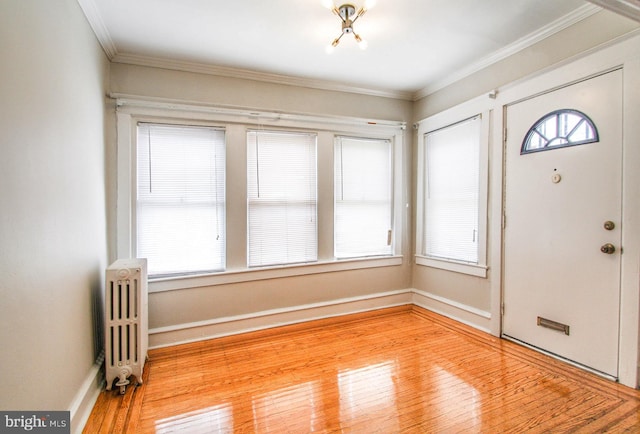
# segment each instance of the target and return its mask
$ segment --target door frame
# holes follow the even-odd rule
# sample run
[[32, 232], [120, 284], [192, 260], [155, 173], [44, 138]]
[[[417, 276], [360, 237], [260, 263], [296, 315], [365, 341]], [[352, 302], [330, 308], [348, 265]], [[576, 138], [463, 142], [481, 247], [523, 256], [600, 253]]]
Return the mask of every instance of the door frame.
[[640, 143], [640, 92], [640, 55], [636, 54], [640, 42], [640, 31], [631, 35], [600, 48], [568, 60], [517, 82], [496, 90], [491, 96], [495, 99], [495, 113], [500, 115], [494, 116], [491, 141], [490, 194], [490, 230], [492, 245], [489, 261], [492, 266], [491, 293], [491, 333], [497, 336], [502, 335], [502, 314], [504, 271], [503, 263], [504, 245], [503, 227], [504, 219], [505, 127], [505, 115], [507, 106], [590, 78], [615, 69], [623, 69], [623, 115], [622, 150], [623, 154], [622, 181], [622, 239], [620, 309], [618, 368], [619, 382], [633, 388], [638, 387], [639, 374], [640, 300], [640, 205], [640, 146], [633, 146]]

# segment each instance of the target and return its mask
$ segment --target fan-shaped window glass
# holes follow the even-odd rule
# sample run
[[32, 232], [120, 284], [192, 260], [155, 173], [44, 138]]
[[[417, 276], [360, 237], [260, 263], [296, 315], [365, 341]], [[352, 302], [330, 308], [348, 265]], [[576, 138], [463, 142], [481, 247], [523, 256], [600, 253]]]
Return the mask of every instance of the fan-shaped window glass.
[[564, 109], [549, 113], [534, 124], [525, 137], [521, 149], [521, 154], [541, 151], [596, 142], [599, 140], [597, 129], [589, 117], [577, 110]]

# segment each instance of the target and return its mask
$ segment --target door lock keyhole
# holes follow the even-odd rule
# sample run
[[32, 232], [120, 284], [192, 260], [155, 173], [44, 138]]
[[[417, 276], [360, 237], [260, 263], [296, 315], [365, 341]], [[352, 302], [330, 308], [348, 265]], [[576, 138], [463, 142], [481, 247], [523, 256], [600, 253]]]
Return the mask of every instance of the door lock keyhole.
[[606, 221], [604, 224], [604, 229], [610, 231], [614, 229], [615, 227], [615, 223], [611, 221]]

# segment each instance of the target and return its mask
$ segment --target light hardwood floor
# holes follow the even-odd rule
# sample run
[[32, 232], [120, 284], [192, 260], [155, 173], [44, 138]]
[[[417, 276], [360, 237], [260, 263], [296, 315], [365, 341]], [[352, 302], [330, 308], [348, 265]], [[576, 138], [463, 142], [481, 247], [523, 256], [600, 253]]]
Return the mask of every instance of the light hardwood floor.
[[426, 310], [407, 306], [211, 340], [150, 351], [142, 386], [128, 387], [124, 396], [117, 391], [102, 392], [85, 428], [84, 433], [156, 432], [205, 433], [309, 433], [409, 433], [640, 432], [640, 392], [601, 378], [510, 342], [496, 338]]

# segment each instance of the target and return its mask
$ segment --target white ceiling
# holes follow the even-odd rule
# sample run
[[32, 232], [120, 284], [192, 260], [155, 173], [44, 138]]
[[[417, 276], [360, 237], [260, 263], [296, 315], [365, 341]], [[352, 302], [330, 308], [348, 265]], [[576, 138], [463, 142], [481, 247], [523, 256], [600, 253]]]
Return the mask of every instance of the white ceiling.
[[[351, 35], [345, 35], [332, 55], [325, 52], [326, 46], [340, 34], [341, 21], [318, 0], [78, 0], [107, 54], [112, 61], [199, 71], [329, 88], [351, 87], [409, 99], [425, 95], [546, 37], [596, 12], [599, 8], [583, 0], [381, 0], [355, 23], [354, 30], [369, 42], [367, 50], [360, 50]], [[362, 6], [365, 0], [352, 0], [356, 7]]]

